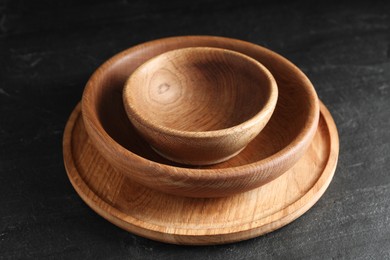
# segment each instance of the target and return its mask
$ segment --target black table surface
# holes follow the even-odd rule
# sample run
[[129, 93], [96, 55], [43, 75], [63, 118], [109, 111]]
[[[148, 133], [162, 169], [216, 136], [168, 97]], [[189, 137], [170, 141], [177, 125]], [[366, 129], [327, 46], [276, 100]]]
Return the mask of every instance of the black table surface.
[[[369, 1], [344, 4], [339, 1], [331, 2], [225, 1], [147, 1], [116, 0], [112, 1], [0, 1], [0, 258], [55, 258], [180, 259], [337, 258], [390, 259], [390, 1], [377, 2]], [[139, 43], [168, 36], [201, 34], [232, 37], [259, 44], [275, 51], [289, 59], [305, 72], [314, 84], [320, 98], [330, 110], [338, 127], [340, 142], [339, 163], [332, 183], [318, 203], [299, 219], [280, 229], [264, 236], [229, 245], [196, 247], [171, 245], [153, 241], [125, 232], [97, 215], [78, 196], [67, 178], [62, 159], [62, 136], [65, 124], [72, 109], [80, 101], [84, 85], [93, 71], [108, 58], [120, 51]]]

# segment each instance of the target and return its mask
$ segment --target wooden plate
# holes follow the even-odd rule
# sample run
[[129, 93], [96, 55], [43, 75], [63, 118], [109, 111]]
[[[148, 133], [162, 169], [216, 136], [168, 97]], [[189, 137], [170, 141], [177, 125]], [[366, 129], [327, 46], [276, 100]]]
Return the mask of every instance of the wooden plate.
[[114, 170], [93, 146], [85, 130], [80, 111], [80, 104], [75, 108], [67, 124], [64, 135], [63, 144], [64, 162], [70, 181], [79, 195], [94, 211], [114, 224], [128, 231], [144, 237], [164, 242], [177, 244], [200, 245], [222, 244], [239, 241], [255, 237], [275, 230], [291, 222], [303, 214], [316, 203], [326, 190], [333, 176], [338, 159], [339, 145], [337, 130], [329, 111], [321, 103], [321, 116], [316, 134], [308, 150], [295, 166], [273, 181], [253, 190], [228, 197], [207, 199], [180, 197], [159, 192], [145, 187], [133, 182]]

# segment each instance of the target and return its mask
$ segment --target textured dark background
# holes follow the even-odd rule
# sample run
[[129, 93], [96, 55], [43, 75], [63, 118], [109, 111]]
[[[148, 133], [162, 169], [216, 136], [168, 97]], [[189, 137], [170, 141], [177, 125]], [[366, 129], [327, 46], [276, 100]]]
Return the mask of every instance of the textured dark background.
[[[117, 258], [140, 259], [148, 258], [211, 259], [306, 258], [390, 259], [390, 2], [356, 2], [352, 4], [311, 2], [240, 1], [228, 2], [222, 0], [210, 2], [203, 0], [188, 4], [183, 1], [86, 1], [0, 1], [0, 258]], [[305, 72], [314, 84], [322, 101], [328, 106], [337, 124], [340, 137], [340, 157], [335, 176], [328, 190], [316, 205], [300, 218], [289, 225], [268, 235], [242, 242], [223, 246], [189, 247], [164, 244], [148, 240], [125, 232], [101, 218], [83, 203], [68, 181], [62, 160], [61, 144], [63, 130], [68, 116], [81, 97], [84, 85], [93, 71], [110, 56], [137, 43], [168, 36], [193, 34], [217, 35], [238, 38], [265, 46], [288, 58]]]

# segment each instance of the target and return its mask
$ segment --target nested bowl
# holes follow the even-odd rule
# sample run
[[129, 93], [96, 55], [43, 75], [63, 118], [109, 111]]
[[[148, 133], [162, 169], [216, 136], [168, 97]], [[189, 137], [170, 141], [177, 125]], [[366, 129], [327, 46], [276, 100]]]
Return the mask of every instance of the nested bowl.
[[276, 81], [268, 70], [256, 60], [240, 53], [225, 49], [205, 47], [195, 47], [172, 50], [159, 55], [147, 61], [134, 71], [126, 82], [123, 93], [123, 103], [128, 116], [134, 126], [156, 152], [166, 158], [176, 162], [191, 165], [208, 165], [225, 161], [242, 151], [250, 141], [254, 139], [268, 122], [274, 110], [277, 100], [277, 88]]
[[[176, 195], [194, 197], [218, 197], [227, 196], [256, 188], [278, 177], [295, 164], [301, 157], [309, 146], [318, 126], [319, 112], [319, 102], [314, 88], [306, 76], [293, 64], [281, 56], [267, 49], [254, 44], [238, 40], [220, 37], [202, 36], [185, 36], [162, 39], [141, 44], [117, 54], [96, 70], [87, 83], [82, 100], [82, 110], [83, 120], [88, 134], [94, 145], [103, 157], [118, 171], [128, 178], [153, 189]], [[135, 69], [148, 60], [155, 56], [168, 51], [188, 47], [211, 47], [227, 49], [239, 52], [255, 59], [261, 63], [271, 72], [277, 83], [279, 94], [275, 110], [269, 122], [256, 138], [238, 155], [225, 162], [209, 166], [191, 168], [170, 161], [157, 154], [139, 135], [126, 116], [122, 100], [123, 87], [127, 79]]]

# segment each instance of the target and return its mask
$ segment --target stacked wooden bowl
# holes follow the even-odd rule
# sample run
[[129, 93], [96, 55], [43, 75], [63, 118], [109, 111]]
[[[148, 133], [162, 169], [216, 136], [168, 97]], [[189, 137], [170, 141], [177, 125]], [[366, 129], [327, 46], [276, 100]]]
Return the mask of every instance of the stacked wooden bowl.
[[[338, 157], [338, 139], [337, 130], [329, 111], [319, 101], [314, 88], [304, 73], [283, 57], [267, 49], [251, 43], [228, 38], [205, 36], [187, 36], [162, 39], [138, 45], [115, 55], [96, 70], [87, 83], [81, 102], [72, 113], [65, 129], [63, 144], [64, 162], [70, 181], [83, 200], [96, 212], [114, 224], [133, 233], [149, 238], [170, 243], [195, 245], [228, 243], [252, 238], [279, 228], [291, 222], [312, 207], [325, 191], [333, 177]], [[185, 56], [192, 65], [196, 63], [196, 72], [185, 76], [186, 80], [176, 80], [177, 74], [182, 74], [183, 61], [162, 66], [152, 63], [161, 56], [171, 55], [163, 61], [173, 62], [173, 58]], [[256, 80], [266, 81], [255, 73], [262, 73], [274, 81], [277, 91], [263, 100], [257, 93]], [[190, 56], [185, 50], [210, 49], [219, 51], [204, 57], [218, 56], [229, 69], [222, 70], [219, 64], [206, 65], [200, 55]], [[174, 70], [175, 80], [169, 83], [159, 82], [156, 94], [147, 84], [158, 72], [165, 81]], [[211, 79], [210, 89], [219, 89], [217, 94], [202, 91], [200, 95], [194, 88], [201, 88], [202, 76]], [[218, 129], [206, 129], [198, 127], [204, 117], [198, 110], [206, 111], [212, 126], [218, 125]], [[180, 92], [167, 93], [167, 102], [160, 100], [158, 94], [165, 93], [173, 83], [180, 82]], [[257, 121], [253, 119], [258, 111], [263, 111], [264, 107], [255, 102], [265, 102], [269, 116]], [[210, 145], [217, 135], [217, 146], [229, 151], [229, 155], [215, 151]], [[227, 96], [222, 88], [214, 87], [223, 81], [231, 87]], [[191, 97], [196, 97], [196, 108], [187, 109], [180, 106], [191, 103]], [[245, 66], [238, 66], [239, 72], [231, 72], [242, 59]], [[214, 68], [213, 73], [204, 74], [210, 67]], [[253, 130], [247, 134], [247, 121]], [[213, 109], [198, 109], [203, 105]], [[154, 99], [160, 106], [153, 107]], [[245, 139], [244, 144], [235, 145]], [[129, 88], [135, 84], [135, 91]], [[189, 120], [193, 113], [195, 120]], [[190, 137], [199, 139], [182, 139]], [[151, 72], [157, 66], [158, 70]]]

